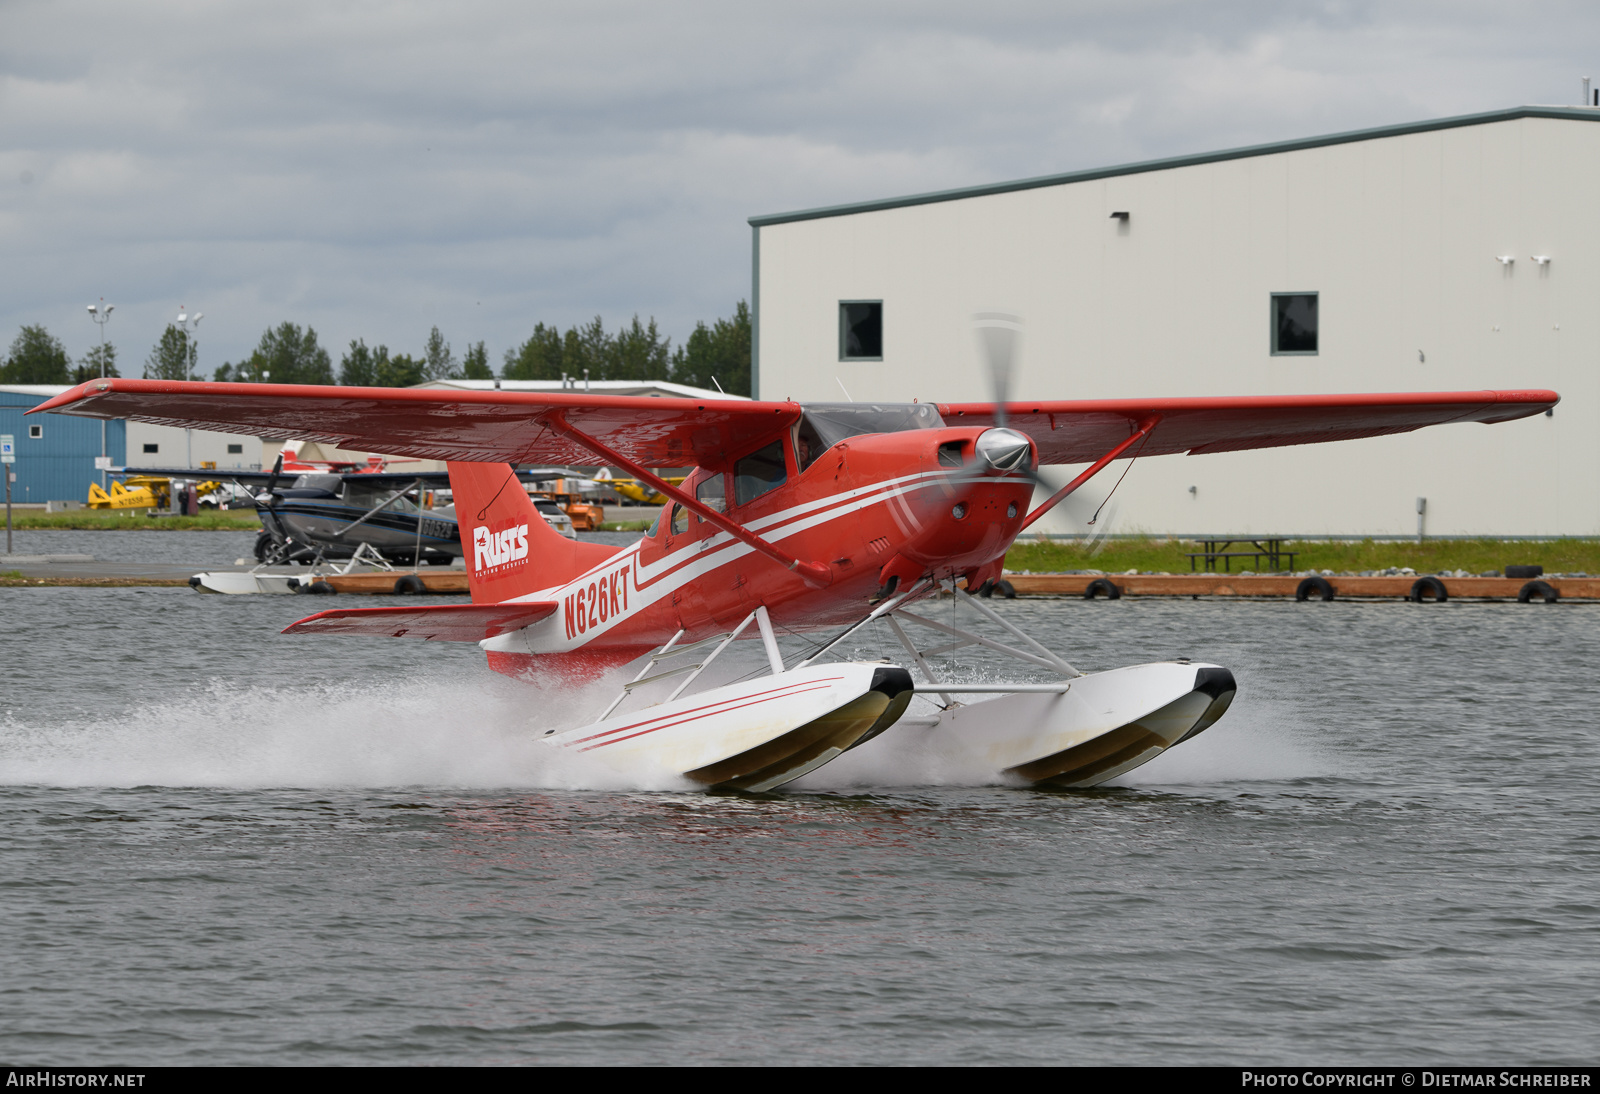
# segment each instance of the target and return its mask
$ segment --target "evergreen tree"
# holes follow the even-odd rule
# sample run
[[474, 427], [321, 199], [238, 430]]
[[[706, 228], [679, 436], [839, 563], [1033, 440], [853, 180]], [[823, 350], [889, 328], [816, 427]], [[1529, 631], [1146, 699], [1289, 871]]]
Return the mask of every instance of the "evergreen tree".
[[463, 361], [462, 378], [470, 380], [484, 380], [493, 379], [493, 371], [488, 362], [488, 357], [484, 342], [481, 341], [470, 347]]
[[62, 343], [51, 335], [43, 325], [24, 325], [11, 345], [8, 357], [0, 370], [0, 382], [16, 384], [66, 384], [70, 382], [71, 363]]
[[238, 381], [267, 381], [275, 383], [308, 384], [334, 384], [331, 356], [318, 343], [315, 329], [308, 326], [304, 331], [292, 322], [284, 322], [277, 327], [265, 331], [257, 347], [246, 360], [233, 367], [232, 378]]
[[105, 343], [93, 347], [81, 360], [73, 375], [72, 383], [81, 383], [101, 377], [116, 377], [121, 376], [116, 367], [116, 350], [113, 344]]
[[456, 362], [449, 344], [445, 342], [438, 327], [434, 325], [425, 344], [423, 359], [425, 363], [425, 379], [432, 380], [461, 378], [456, 367]]
[[597, 315], [585, 327], [569, 329], [563, 342], [563, 369], [573, 381], [583, 381], [587, 369], [587, 378], [591, 380], [608, 379], [615, 347], [613, 338], [605, 331], [601, 317]]
[[605, 378], [628, 380], [665, 380], [669, 377], [672, 363], [669, 339], [661, 339], [655, 318], [650, 319], [647, 326], [642, 326], [636, 313], [629, 327], [622, 328], [612, 345], [612, 358]]
[[393, 387], [410, 387], [424, 382], [430, 378], [427, 374], [428, 364], [426, 358], [416, 358], [403, 354], [390, 357], [386, 346], [380, 345], [374, 355], [375, 381], [378, 386]]
[[143, 375], [148, 379], [185, 380], [191, 379], [198, 352], [198, 343], [181, 328], [169, 323], [145, 363]]
[[[340, 363], [339, 384], [349, 386], [378, 386], [376, 361], [374, 353], [368, 349], [363, 339], [351, 340], [349, 349], [343, 356]], [[385, 348], [383, 356], [388, 357]]]
[[680, 383], [711, 389], [718, 387], [730, 394], [749, 395], [751, 386], [752, 331], [748, 304], [742, 300], [737, 303], [732, 319], [717, 319], [709, 329], [702, 321], [673, 356], [672, 379]]
[[562, 340], [562, 375], [572, 379], [582, 380], [585, 368], [590, 367], [578, 328], [572, 327], [567, 330]]
[[553, 326], [548, 327], [541, 322], [536, 325], [530, 338], [521, 345], [505, 352], [502, 375], [505, 379], [528, 380], [559, 380], [563, 371], [563, 344], [559, 329]]

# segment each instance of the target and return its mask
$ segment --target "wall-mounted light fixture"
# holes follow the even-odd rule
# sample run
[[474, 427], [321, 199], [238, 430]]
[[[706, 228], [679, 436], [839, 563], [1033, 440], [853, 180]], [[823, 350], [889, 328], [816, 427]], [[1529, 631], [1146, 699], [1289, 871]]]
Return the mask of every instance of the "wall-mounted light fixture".
[[1514, 264], [1515, 258], [1509, 255], [1500, 255], [1495, 258], [1503, 266], [1509, 267]]
[[1188, 492], [1192, 497], [1197, 498], [1197, 486], [1192, 485], [1188, 488]]
[[1110, 214], [1110, 219], [1114, 219], [1126, 223], [1130, 221], [1131, 215], [1130, 211], [1115, 211]]
[[1533, 262], [1540, 266], [1548, 266], [1551, 261], [1551, 257], [1546, 255], [1534, 255], [1530, 257]]

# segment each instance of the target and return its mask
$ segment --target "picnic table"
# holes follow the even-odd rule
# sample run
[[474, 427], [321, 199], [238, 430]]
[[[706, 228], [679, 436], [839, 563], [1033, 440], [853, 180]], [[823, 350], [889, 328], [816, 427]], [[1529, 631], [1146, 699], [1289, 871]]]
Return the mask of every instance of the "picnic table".
[[[1222, 559], [1225, 572], [1231, 572], [1231, 559], [1236, 558], [1252, 558], [1256, 563], [1256, 570], [1262, 569], [1261, 559], [1270, 560], [1269, 570], [1294, 569], [1294, 560], [1298, 552], [1284, 550], [1283, 545], [1285, 541], [1283, 537], [1252, 537], [1236, 536], [1228, 538], [1217, 537], [1198, 540], [1204, 547], [1203, 551], [1186, 553], [1190, 559], [1192, 572], [1197, 571], [1197, 560], [1205, 560], [1205, 572], [1214, 572], [1217, 561]], [[1248, 544], [1252, 549], [1233, 549], [1236, 544]], [[1281, 561], [1286, 556], [1289, 564], [1285, 567]]]

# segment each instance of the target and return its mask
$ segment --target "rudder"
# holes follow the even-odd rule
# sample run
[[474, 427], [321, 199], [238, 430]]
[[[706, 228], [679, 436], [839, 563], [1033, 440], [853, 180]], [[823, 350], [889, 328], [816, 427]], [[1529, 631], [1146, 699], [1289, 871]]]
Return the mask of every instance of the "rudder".
[[555, 531], [539, 513], [510, 466], [503, 463], [451, 462], [447, 463], [473, 603], [498, 603], [566, 583], [622, 550], [613, 546], [575, 542]]

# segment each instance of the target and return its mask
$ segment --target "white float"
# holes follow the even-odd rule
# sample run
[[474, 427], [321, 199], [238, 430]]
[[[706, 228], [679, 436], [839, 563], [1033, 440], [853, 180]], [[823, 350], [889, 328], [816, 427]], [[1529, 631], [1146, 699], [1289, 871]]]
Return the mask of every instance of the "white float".
[[642, 766], [682, 776], [703, 786], [768, 791], [802, 776], [885, 729], [899, 717], [912, 697], [912, 681], [906, 669], [873, 662], [832, 664], [786, 671], [712, 689], [575, 729], [552, 733], [541, 739], [548, 745], [590, 755], [636, 772]]
[[219, 571], [199, 573], [190, 578], [190, 585], [199, 592], [232, 595], [261, 594], [291, 594], [301, 579], [294, 575], [262, 573], [250, 571]]
[[1008, 688], [1004, 685], [917, 685], [918, 692], [953, 696], [1002, 689], [1013, 693], [965, 705], [952, 705], [931, 715], [904, 717], [889, 735], [862, 750], [861, 761], [868, 762], [873, 748], [913, 748], [944, 769], [985, 772], [996, 781], [1075, 787], [1093, 787], [1135, 768], [1214, 723], [1230, 706], [1236, 690], [1231, 672], [1219, 666], [1186, 662], [1145, 664], [1079, 676], [1063, 684]]
[[[592, 725], [545, 734], [544, 743], [616, 761], [618, 766], [680, 775], [703, 785], [758, 791], [773, 790], [852, 750], [865, 771], [877, 767], [879, 756], [918, 754], [940, 769], [965, 771], [983, 782], [1088, 787], [1113, 779], [1210, 726], [1229, 708], [1236, 690], [1232, 673], [1220, 666], [1183, 661], [1146, 664], [1086, 675], [1077, 670], [963, 591], [955, 594], [1031, 648], [1026, 650], [903, 609], [917, 589], [885, 602], [861, 622], [837, 635], [798, 666], [786, 670], [764, 608], [759, 608], [730, 633], [681, 647], [676, 637], [653, 656]], [[981, 645], [1062, 677], [1047, 683], [955, 683], [938, 681], [927, 657], [970, 645]], [[686, 695], [692, 682], [754, 621], [765, 645], [772, 674]], [[926, 682], [914, 684], [909, 670], [884, 662], [822, 662], [826, 652], [867, 622], [884, 617]], [[615, 713], [637, 689], [688, 674], [661, 704], [619, 715]], [[905, 622], [939, 633], [941, 645], [921, 649], [906, 635]], [[933, 711], [904, 714], [916, 695], [933, 704]], [[709, 649], [703, 661], [660, 667]], [[962, 696], [997, 694], [1001, 697], [964, 704]]]

